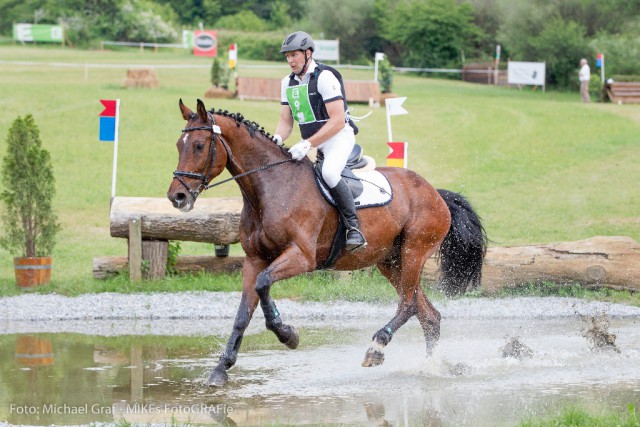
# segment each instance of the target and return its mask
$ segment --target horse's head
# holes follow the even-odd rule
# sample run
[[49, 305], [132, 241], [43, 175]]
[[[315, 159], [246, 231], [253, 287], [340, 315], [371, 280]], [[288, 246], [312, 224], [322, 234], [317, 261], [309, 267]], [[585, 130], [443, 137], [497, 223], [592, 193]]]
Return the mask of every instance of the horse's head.
[[221, 131], [219, 126], [215, 123], [213, 115], [207, 111], [202, 101], [198, 98], [196, 112], [191, 111], [180, 99], [179, 105], [183, 118], [188, 122], [177, 142], [179, 157], [177, 169], [174, 173], [174, 178], [167, 193], [167, 198], [172, 202], [174, 207], [186, 212], [190, 211], [193, 207], [197, 196], [206, 188], [210, 181], [224, 170], [227, 160], [227, 154], [220, 140]]

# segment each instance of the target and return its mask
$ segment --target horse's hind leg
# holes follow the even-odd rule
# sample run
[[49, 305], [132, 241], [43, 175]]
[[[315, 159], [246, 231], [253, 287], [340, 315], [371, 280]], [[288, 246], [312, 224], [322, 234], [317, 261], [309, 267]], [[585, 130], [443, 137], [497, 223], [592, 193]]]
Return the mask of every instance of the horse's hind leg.
[[428, 355], [440, 336], [440, 314], [427, 300], [420, 286], [420, 277], [424, 262], [432, 254], [434, 247], [427, 251], [418, 249], [411, 250], [406, 239], [403, 247], [399, 247], [394, 256], [387, 260], [377, 265], [382, 274], [387, 278], [396, 289], [400, 298], [398, 308], [395, 315], [390, 322], [374, 334], [371, 344], [365, 356], [362, 366], [367, 367], [376, 366], [382, 364], [384, 360], [384, 348], [391, 340], [393, 334], [413, 316], [417, 315], [425, 334]]

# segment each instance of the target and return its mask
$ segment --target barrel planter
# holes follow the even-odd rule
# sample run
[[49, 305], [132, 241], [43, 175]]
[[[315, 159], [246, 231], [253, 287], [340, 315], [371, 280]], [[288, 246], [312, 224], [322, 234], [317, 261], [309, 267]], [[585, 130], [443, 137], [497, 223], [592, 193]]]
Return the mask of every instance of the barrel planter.
[[14, 265], [17, 287], [26, 288], [49, 284], [51, 275], [52, 261], [52, 257], [16, 257], [14, 260]]

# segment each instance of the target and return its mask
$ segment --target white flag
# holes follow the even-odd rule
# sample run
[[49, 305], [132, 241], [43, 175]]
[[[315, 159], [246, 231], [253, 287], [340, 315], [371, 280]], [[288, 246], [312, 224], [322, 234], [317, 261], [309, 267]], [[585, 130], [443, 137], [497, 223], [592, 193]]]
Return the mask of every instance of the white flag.
[[406, 99], [406, 97], [399, 97], [395, 98], [387, 98], [385, 101], [388, 116], [408, 114], [408, 111], [401, 106]]

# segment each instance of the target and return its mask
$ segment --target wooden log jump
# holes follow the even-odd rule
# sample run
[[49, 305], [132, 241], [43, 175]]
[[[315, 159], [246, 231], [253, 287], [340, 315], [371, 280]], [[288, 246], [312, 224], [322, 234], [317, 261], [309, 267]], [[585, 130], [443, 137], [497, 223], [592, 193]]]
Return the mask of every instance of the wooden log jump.
[[605, 87], [607, 96], [611, 102], [621, 104], [636, 103], [640, 103], [640, 82], [613, 82], [611, 83], [607, 83]]
[[109, 261], [103, 257], [94, 258], [94, 278], [105, 278], [128, 267], [130, 280], [139, 282], [142, 278], [151, 279], [163, 278], [166, 270], [169, 240], [213, 243], [216, 247], [216, 254], [224, 258], [228, 253], [228, 245], [239, 242], [239, 225], [242, 202], [242, 198], [232, 198], [200, 199], [193, 209], [186, 213], [175, 209], [167, 198], [116, 197], [112, 200], [110, 215], [110, 236], [128, 239], [128, 258]]

